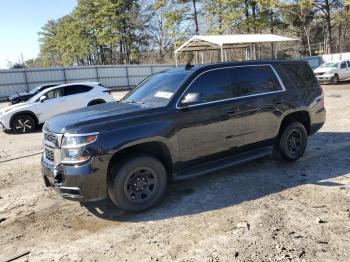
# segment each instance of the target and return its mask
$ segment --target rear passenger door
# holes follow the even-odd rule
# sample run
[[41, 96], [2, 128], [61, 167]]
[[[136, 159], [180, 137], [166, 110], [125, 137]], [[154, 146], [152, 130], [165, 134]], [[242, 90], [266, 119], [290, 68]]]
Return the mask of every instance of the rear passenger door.
[[87, 106], [87, 105], [91, 99], [90, 98], [87, 94], [92, 88], [92, 87], [84, 85], [70, 85], [72, 86], [68, 86], [64, 87], [64, 94], [66, 109], [66, 111], [69, 111]]
[[283, 85], [279, 80], [272, 66], [268, 65], [250, 65], [248, 66], [234, 67], [230, 69], [230, 76], [232, 80], [233, 91], [235, 96], [239, 102], [239, 114], [242, 120], [242, 133], [244, 146], [273, 138], [277, 135], [280, 121], [277, 108], [282, 101], [285, 89]]
[[177, 135], [182, 165], [181, 169], [207, 160], [222, 156], [238, 147], [242, 144], [242, 138], [240, 137], [241, 127], [241, 119], [234, 114], [237, 112], [236, 104], [232, 101], [233, 95], [231, 83], [228, 74], [228, 69], [213, 69], [200, 74], [189, 86], [180, 99], [178, 106], [178, 128]]

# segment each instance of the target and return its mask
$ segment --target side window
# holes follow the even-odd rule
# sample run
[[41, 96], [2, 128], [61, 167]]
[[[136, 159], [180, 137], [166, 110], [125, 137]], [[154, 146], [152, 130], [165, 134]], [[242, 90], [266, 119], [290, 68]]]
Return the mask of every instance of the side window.
[[347, 61], [348, 68], [350, 69], [350, 61]]
[[318, 87], [318, 82], [312, 70], [308, 64], [306, 63], [284, 63], [286, 64], [281, 64], [281, 70], [284, 71], [286, 77], [290, 79], [294, 86], [298, 88], [309, 88]]
[[342, 62], [340, 68], [343, 69], [347, 69], [347, 67], [346, 62]]
[[73, 86], [68, 86], [64, 87], [64, 96], [75, 95], [75, 94], [84, 93], [89, 91], [93, 88], [92, 87], [83, 85], [71, 85]]
[[199, 76], [190, 86], [181, 100], [182, 104], [193, 104], [209, 102], [226, 99], [232, 98], [232, 89], [230, 85], [230, 81], [227, 69], [218, 69], [206, 72]]
[[282, 90], [282, 88], [273, 70], [268, 66], [262, 66], [256, 66], [236, 67], [230, 69], [230, 76], [232, 80], [232, 84], [233, 90], [235, 97], [245, 96], [264, 93], [272, 92]]
[[44, 95], [48, 98], [46, 99], [51, 99], [61, 97], [62, 95], [62, 88], [59, 88], [55, 89], [49, 91]]

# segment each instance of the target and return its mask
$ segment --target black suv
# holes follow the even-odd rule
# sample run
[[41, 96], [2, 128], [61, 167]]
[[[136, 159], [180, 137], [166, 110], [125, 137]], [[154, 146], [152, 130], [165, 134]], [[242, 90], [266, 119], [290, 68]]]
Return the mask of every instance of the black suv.
[[18, 92], [14, 95], [8, 97], [7, 100], [11, 104], [18, 104], [18, 103], [27, 101], [34, 96], [42, 91], [51, 87], [57, 86], [59, 84], [44, 84], [46, 85], [41, 85], [36, 87], [28, 92], [24, 93], [18, 93]]
[[274, 147], [286, 161], [295, 161], [303, 155], [307, 144], [307, 138], [321, 128], [325, 120], [325, 113], [323, 92], [307, 61], [255, 61], [253, 62], [225, 63], [197, 66], [188, 65], [184, 68], [176, 68], [150, 76], [119, 102], [108, 103], [70, 112], [54, 117], [44, 125], [44, 153], [42, 159], [42, 172], [46, 186], [53, 186], [63, 198], [81, 201], [95, 201], [109, 197], [119, 208], [129, 211], [142, 211], [154, 205], [162, 198], [168, 181], [184, 179], [204, 174], [270, 154]]

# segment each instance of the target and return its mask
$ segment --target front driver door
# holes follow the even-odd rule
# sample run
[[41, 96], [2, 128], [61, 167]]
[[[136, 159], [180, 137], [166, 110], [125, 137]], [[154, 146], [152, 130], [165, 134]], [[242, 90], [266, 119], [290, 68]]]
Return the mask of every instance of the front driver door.
[[242, 138], [240, 137], [241, 121], [235, 114], [237, 110], [236, 105], [232, 100], [233, 95], [230, 80], [227, 69], [214, 69], [201, 74], [193, 81], [180, 99], [178, 114], [178, 128], [177, 135], [180, 153], [180, 169], [185, 168], [217, 158], [222, 157], [238, 147], [242, 144]]
[[62, 88], [57, 88], [49, 91], [44, 94], [44, 96], [47, 96], [45, 100], [41, 102], [39, 100], [37, 107], [38, 108], [37, 113], [38, 118], [40, 123], [43, 123], [50, 118], [56, 115], [64, 112], [67, 110], [66, 107], [65, 102], [66, 104], [66, 99], [63, 95], [63, 88], [61, 87]]
[[342, 62], [341, 63], [339, 67], [339, 76], [340, 80], [343, 80], [348, 78], [349, 76], [350, 78], [348, 68], [346, 62], [344, 61]]

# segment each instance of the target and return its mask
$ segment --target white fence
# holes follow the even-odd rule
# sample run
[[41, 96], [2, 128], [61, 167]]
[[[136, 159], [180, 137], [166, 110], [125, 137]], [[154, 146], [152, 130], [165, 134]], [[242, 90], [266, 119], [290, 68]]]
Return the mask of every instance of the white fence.
[[325, 62], [329, 62], [343, 60], [350, 60], [350, 52], [346, 53], [342, 53], [330, 54], [318, 56], [307, 57], [301, 58], [307, 60], [312, 68], [315, 68], [319, 66], [323, 63]]
[[97, 66], [65, 67], [50, 68], [46, 69], [42, 68], [34, 69], [22, 69], [0, 70], [0, 99], [4, 98], [17, 92], [22, 92], [30, 90], [39, 85], [49, 83], [67, 83], [85, 81], [90, 81], [101, 82], [104, 86], [115, 89], [124, 89], [133, 87], [149, 75], [172, 68], [175, 65], [155, 65], [119, 65]]
[[[149, 75], [172, 68], [175, 65], [119, 65], [97, 66], [65, 67], [29, 69], [0, 70], [0, 100], [17, 92], [21, 92], [28, 91], [39, 85], [49, 83], [67, 83], [83, 81], [92, 81], [101, 82], [104, 86], [115, 89], [124, 89], [133, 87]], [[334, 54], [301, 58], [308, 61], [312, 68], [318, 67], [322, 62], [326, 62], [344, 59], [350, 59], [350, 53], [341, 53], [339, 54]]]
[[341, 53], [333, 54], [323, 55], [321, 56], [323, 61], [325, 62], [329, 62], [343, 60], [350, 60], [350, 52], [346, 53]]

